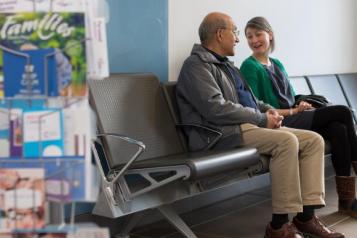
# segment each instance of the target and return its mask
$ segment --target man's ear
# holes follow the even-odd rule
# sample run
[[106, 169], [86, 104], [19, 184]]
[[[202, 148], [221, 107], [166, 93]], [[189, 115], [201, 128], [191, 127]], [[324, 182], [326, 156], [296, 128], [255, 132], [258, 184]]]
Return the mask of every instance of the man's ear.
[[273, 32], [271, 31], [268, 32], [269, 36], [269, 39], [270, 41], [273, 40]]
[[223, 39], [223, 29], [218, 29], [215, 35], [216, 38], [218, 42], [221, 42]]

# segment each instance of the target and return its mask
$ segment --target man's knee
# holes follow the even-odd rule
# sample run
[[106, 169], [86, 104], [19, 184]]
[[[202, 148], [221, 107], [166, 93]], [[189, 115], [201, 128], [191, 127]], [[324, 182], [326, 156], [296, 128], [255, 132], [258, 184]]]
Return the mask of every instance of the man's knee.
[[323, 152], [325, 143], [323, 137], [319, 134], [315, 132], [311, 131], [307, 132], [309, 133], [308, 138], [309, 144], [314, 147], [319, 148], [320, 148]]
[[294, 151], [298, 151], [299, 147], [299, 141], [297, 137], [293, 133], [287, 132], [285, 132], [280, 135], [279, 141], [277, 141], [277, 147], [279, 147], [283, 149], [286, 149]]

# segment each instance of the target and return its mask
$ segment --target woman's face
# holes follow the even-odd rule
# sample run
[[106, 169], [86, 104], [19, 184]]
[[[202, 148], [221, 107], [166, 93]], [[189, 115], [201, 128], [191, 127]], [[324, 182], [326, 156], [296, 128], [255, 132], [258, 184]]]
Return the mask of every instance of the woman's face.
[[250, 48], [253, 52], [253, 55], [269, 55], [270, 47], [270, 42], [273, 38], [273, 36], [272, 32], [268, 32], [256, 28], [252, 28], [248, 27], [246, 30], [246, 37]]

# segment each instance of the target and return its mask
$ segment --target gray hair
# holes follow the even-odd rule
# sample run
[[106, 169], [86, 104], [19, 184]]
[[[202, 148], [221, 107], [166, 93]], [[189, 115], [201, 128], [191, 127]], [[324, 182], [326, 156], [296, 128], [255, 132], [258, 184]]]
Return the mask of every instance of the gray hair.
[[223, 18], [219, 18], [213, 21], [206, 18], [205, 18], [200, 25], [199, 30], [199, 35], [201, 43], [201, 44], [205, 44], [211, 41], [214, 35], [217, 31], [219, 29], [226, 29], [227, 27], [227, 23], [225, 19]]
[[263, 17], [259, 16], [251, 19], [247, 22], [245, 29], [245, 35], [248, 28], [251, 28], [261, 30], [270, 33], [271, 31], [272, 35], [272, 40], [270, 40], [270, 52], [273, 52], [275, 48], [275, 39], [273, 31], [271, 26], [267, 20]]

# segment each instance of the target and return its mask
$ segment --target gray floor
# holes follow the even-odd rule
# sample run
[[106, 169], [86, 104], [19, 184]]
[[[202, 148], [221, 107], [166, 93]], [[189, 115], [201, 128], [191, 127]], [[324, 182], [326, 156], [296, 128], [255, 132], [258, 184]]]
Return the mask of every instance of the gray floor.
[[[187, 213], [181, 216], [190, 226], [199, 238], [237, 238], [241, 237], [246, 238], [262, 238], [264, 233], [265, 227], [267, 223], [271, 218], [271, 205], [270, 188], [266, 187], [216, 204]], [[347, 238], [357, 238], [357, 220], [337, 213], [337, 198], [333, 174], [326, 177], [326, 207], [318, 210], [317, 213], [327, 225], [339, 231], [344, 233]], [[135, 238], [179, 238], [184, 237], [179, 234], [165, 221], [161, 221], [153, 224], [141, 227], [134, 231], [130, 237]]]

